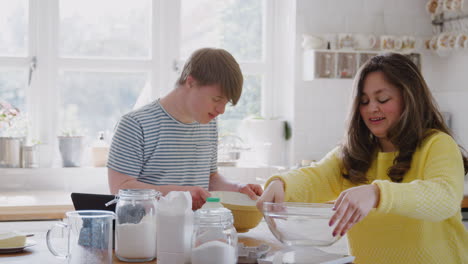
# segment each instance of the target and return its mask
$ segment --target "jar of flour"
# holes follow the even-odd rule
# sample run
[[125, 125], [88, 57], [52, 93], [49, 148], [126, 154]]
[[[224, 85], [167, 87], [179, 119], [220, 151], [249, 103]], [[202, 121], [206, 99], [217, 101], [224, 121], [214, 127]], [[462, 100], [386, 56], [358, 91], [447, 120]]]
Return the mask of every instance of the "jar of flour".
[[237, 241], [238, 243], [237, 233], [233, 225], [233, 217], [231, 211], [225, 208], [210, 208], [208, 209], [200, 209], [195, 212], [194, 221], [194, 232], [192, 238], [192, 264], [217, 264], [221, 263], [226, 264], [235, 264], [237, 261]]
[[115, 246], [115, 253], [119, 260], [127, 262], [144, 262], [153, 260], [156, 256], [156, 214], [157, 200], [160, 196], [160, 193], [150, 189], [124, 189], [119, 190], [118, 199], [116, 207], [116, 224], [115, 233], [116, 237]]

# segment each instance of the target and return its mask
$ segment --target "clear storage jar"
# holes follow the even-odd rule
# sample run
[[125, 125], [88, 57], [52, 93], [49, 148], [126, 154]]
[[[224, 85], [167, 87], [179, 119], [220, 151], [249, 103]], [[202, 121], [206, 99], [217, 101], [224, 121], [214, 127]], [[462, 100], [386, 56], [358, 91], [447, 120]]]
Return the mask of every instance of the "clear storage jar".
[[156, 256], [156, 213], [157, 201], [160, 197], [160, 193], [150, 189], [123, 189], [118, 192], [116, 211], [116, 225], [115, 232], [116, 236], [115, 249], [116, 256], [122, 261], [131, 262], [144, 262], [153, 260]]
[[233, 225], [233, 217], [231, 211], [225, 208], [211, 208], [209, 209], [201, 209], [195, 212], [194, 221], [194, 232], [192, 238], [192, 264], [217, 264], [221, 263], [226, 264], [235, 264], [237, 261], [237, 241], [238, 243], [237, 233]]

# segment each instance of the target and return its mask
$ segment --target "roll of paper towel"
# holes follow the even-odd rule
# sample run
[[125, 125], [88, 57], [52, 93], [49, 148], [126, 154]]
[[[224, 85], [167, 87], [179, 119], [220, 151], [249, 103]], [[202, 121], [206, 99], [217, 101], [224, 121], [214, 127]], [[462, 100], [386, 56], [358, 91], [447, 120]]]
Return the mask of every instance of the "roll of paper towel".
[[284, 165], [285, 161], [285, 153], [286, 143], [284, 133], [284, 129], [285, 121], [283, 120], [246, 119], [242, 121], [239, 131], [240, 135], [248, 145], [252, 148], [251, 156], [250, 158], [246, 152], [247, 159], [254, 160], [262, 165], [268, 166], [275, 165]]

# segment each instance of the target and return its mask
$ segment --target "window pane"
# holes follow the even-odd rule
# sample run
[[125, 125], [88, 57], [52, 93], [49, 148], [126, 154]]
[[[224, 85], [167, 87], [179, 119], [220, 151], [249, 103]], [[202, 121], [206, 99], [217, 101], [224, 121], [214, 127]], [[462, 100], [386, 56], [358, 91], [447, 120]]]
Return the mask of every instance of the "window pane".
[[27, 56], [28, 52], [28, 0], [0, 0], [0, 56]]
[[132, 58], [150, 58], [151, 34], [151, 0], [141, 0], [137, 1], [121, 0], [82, 0], [78, 1], [72, 0], [60, 0], [60, 26], [59, 47], [60, 55], [68, 57], [109, 57]]
[[202, 47], [216, 47], [223, 48], [232, 53], [235, 58], [241, 61], [255, 61], [262, 60], [263, 56], [263, 33], [264, 0], [258, 0], [182, 0], [181, 40], [181, 54], [182, 58], [188, 58], [191, 52]]
[[25, 111], [25, 92], [27, 85], [27, 72], [22, 70], [0, 70], [0, 99], [6, 101], [12, 105], [17, 108], [22, 112]]
[[225, 113], [219, 117], [219, 132], [220, 136], [227, 134], [237, 133], [236, 129], [240, 126], [240, 121], [245, 118], [251, 116], [261, 116], [261, 96], [262, 76], [244, 76], [244, 84], [242, 94], [240, 99], [236, 106], [231, 106], [228, 104], [226, 108]]
[[60, 127], [62, 131], [76, 130], [84, 133], [89, 138], [93, 139], [97, 136], [99, 131], [113, 131], [116, 124], [122, 115], [132, 110], [140, 92], [143, 88], [147, 79], [147, 73], [107, 73], [73, 72], [62, 72], [59, 77], [59, 86], [61, 90], [61, 94]]

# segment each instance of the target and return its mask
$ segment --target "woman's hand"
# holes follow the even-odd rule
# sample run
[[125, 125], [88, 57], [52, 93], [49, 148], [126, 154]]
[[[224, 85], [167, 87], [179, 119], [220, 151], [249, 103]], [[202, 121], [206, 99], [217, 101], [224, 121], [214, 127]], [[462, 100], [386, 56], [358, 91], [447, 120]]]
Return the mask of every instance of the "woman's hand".
[[275, 179], [269, 184], [267, 188], [263, 193], [263, 194], [257, 201], [257, 208], [261, 211], [262, 211], [263, 203], [266, 202], [272, 202], [279, 203], [284, 202], [284, 185], [283, 181], [279, 179]]
[[360, 221], [374, 208], [378, 205], [380, 198], [380, 190], [378, 186], [373, 184], [369, 184], [348, 189], [342, 192], [336, 201], [334, 207], [335, 213], [330, 220], [329, 225], [332, 226], [335, 222], [339, 221], [333, 232], [333, 236], [339, 235], [343, 236], [352, 226]]
[[239, 192], [242, 193], [246, 194], [253, 200], [257, 200], [258, 196], [260, 196], [263, 194], [263, 190], [261, 186], [257, 184], [240, 184], [239, 187]]

